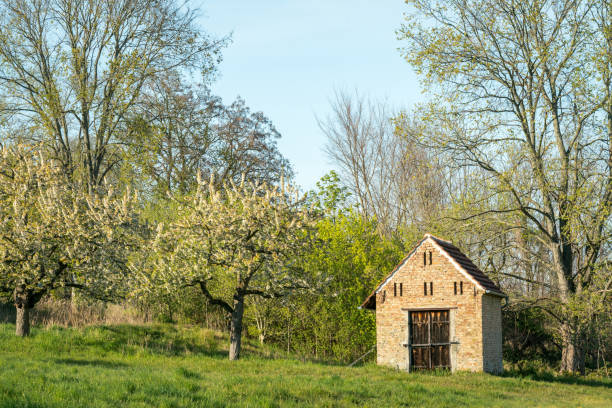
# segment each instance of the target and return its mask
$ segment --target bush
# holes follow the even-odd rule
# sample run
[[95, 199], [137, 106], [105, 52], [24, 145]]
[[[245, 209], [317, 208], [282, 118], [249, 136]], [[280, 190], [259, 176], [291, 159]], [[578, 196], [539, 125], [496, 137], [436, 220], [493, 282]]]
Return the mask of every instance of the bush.
[[514, 365], [527, 364], [531, 366], [541, 363], [549, 367], [557, 364], [561, 356], [561, 352], [559, 347], [555, 341], [554, 333], [549, 316], [543, 311], [539, 309], [516, 309], [503, 309], [503, 335], [504, 339], [503, 348], [503, 354], [504, 360]]

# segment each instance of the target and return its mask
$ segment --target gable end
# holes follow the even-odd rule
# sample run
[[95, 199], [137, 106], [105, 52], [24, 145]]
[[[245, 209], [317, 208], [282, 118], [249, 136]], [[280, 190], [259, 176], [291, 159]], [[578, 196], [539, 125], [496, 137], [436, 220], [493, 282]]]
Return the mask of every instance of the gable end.
[[427, 237], [424, 237], [400, 263], [393, 269], [389, 275], [383, 279], [383, 280], [370, 294], [358, 308], [363, 309], [375, 310], [375, 296], [392, 278], [395, 274], [414, 254], [422, 244], [426, 241]]
[[393, 277], [396, 273], [415, 253], [422, 244], [429, 239], [442, 254], [447, 257], [453, 266], [471, 282], [487, 294], [503, 297], [507, 297], [496, 284], [492, 281], [466, 256], [455, 246], [450, 242], [441, 239], [426, 233], [424, 237], [412, 250], [370, 294], [364, 301], [358, 309], [376, 310], [376, 295]]

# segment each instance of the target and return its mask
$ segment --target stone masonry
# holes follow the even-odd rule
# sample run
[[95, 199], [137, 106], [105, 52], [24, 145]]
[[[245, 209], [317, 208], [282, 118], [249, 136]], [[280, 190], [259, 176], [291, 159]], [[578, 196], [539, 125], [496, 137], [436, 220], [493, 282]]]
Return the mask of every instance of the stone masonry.
[[[501, 301], [504, 296], [501, 290], [487, 290], [478, 280], [471, 277], [469, 273], [430, 236], [428, 234], [414, 251], [381, 285], [373, 295], [374, 299], [368, 298], [363, 306], [370, 309], [375, 308], [377, 337], [377, 363], [408, 371], [410, 362], [408, 349], [409, 335], [408, 318], [410, 310], [430, 310], [441, 309], [450, 311], [450, 358], [452, 370], [483, 371], [497, 373], [502, 372], [502, 348]], [[424, 290], [425, 283], [427, 287], [427, 296]], [[455, 283], [458, 287], [455, 295]]]

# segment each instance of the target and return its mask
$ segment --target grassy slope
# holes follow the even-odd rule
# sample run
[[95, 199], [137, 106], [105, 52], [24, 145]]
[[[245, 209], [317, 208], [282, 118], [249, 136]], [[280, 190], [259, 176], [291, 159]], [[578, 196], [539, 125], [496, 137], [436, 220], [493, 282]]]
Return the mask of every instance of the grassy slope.
[[603, 407], [612, 405], [612, 381], [599, 379], [498, 377], [482, 374], [409, 374], [371, 365], [355, 368], [301, 362], [296, 360], [267, 358], [265, 351], [249, 346], [244, 360], [231, 363], [226, 360], [226, 354], [217, 350], [217, 343], [224, 340], [205, 330], [180, 328], [169, 326], [138, 327], [133, 326], [92, 327], [84, 329], [34, 329], [32, 337], [25, 339], [14, 338], [12, 325], [0, 325], [0, 407], [51, 407], [84, 406], [90, 407], [145, 406], [189, 407], [260, 406], [358, 406], [362, 407], [413, 406], [457, 407], [462, 406], [504, 407], [563, 406]]

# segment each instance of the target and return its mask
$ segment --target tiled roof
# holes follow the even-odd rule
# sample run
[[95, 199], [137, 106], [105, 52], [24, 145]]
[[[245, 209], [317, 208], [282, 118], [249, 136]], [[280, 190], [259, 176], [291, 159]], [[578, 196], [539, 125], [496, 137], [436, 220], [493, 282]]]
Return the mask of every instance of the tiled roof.
[[481, 288], [490, 293], [501, 296], [505, 296], [502, 290], [489, 278], [465, 255], [455, 246], [451, 242], [440, 239], [430, 234], [426, 234], [425, 236], [413, 249], [372, 292], [365, 300], [360, 307], [361, 308], [374, 310], [376, 307], [376, 294], [405, 262], [412, 256], [421, 245], [425, 241], [429, 238], [433, 240], [436, 245], [443, 251], [459, 266], [461, 270], [469, 275]]
[[487, 276], [465, 255], [455, 246], [451, 242], [445, 241], [433, 236], [430, 237], [451, 257], [473, 278], [487, 291], [497, 292], [499, 294], [503, 295], [502, 290]]

